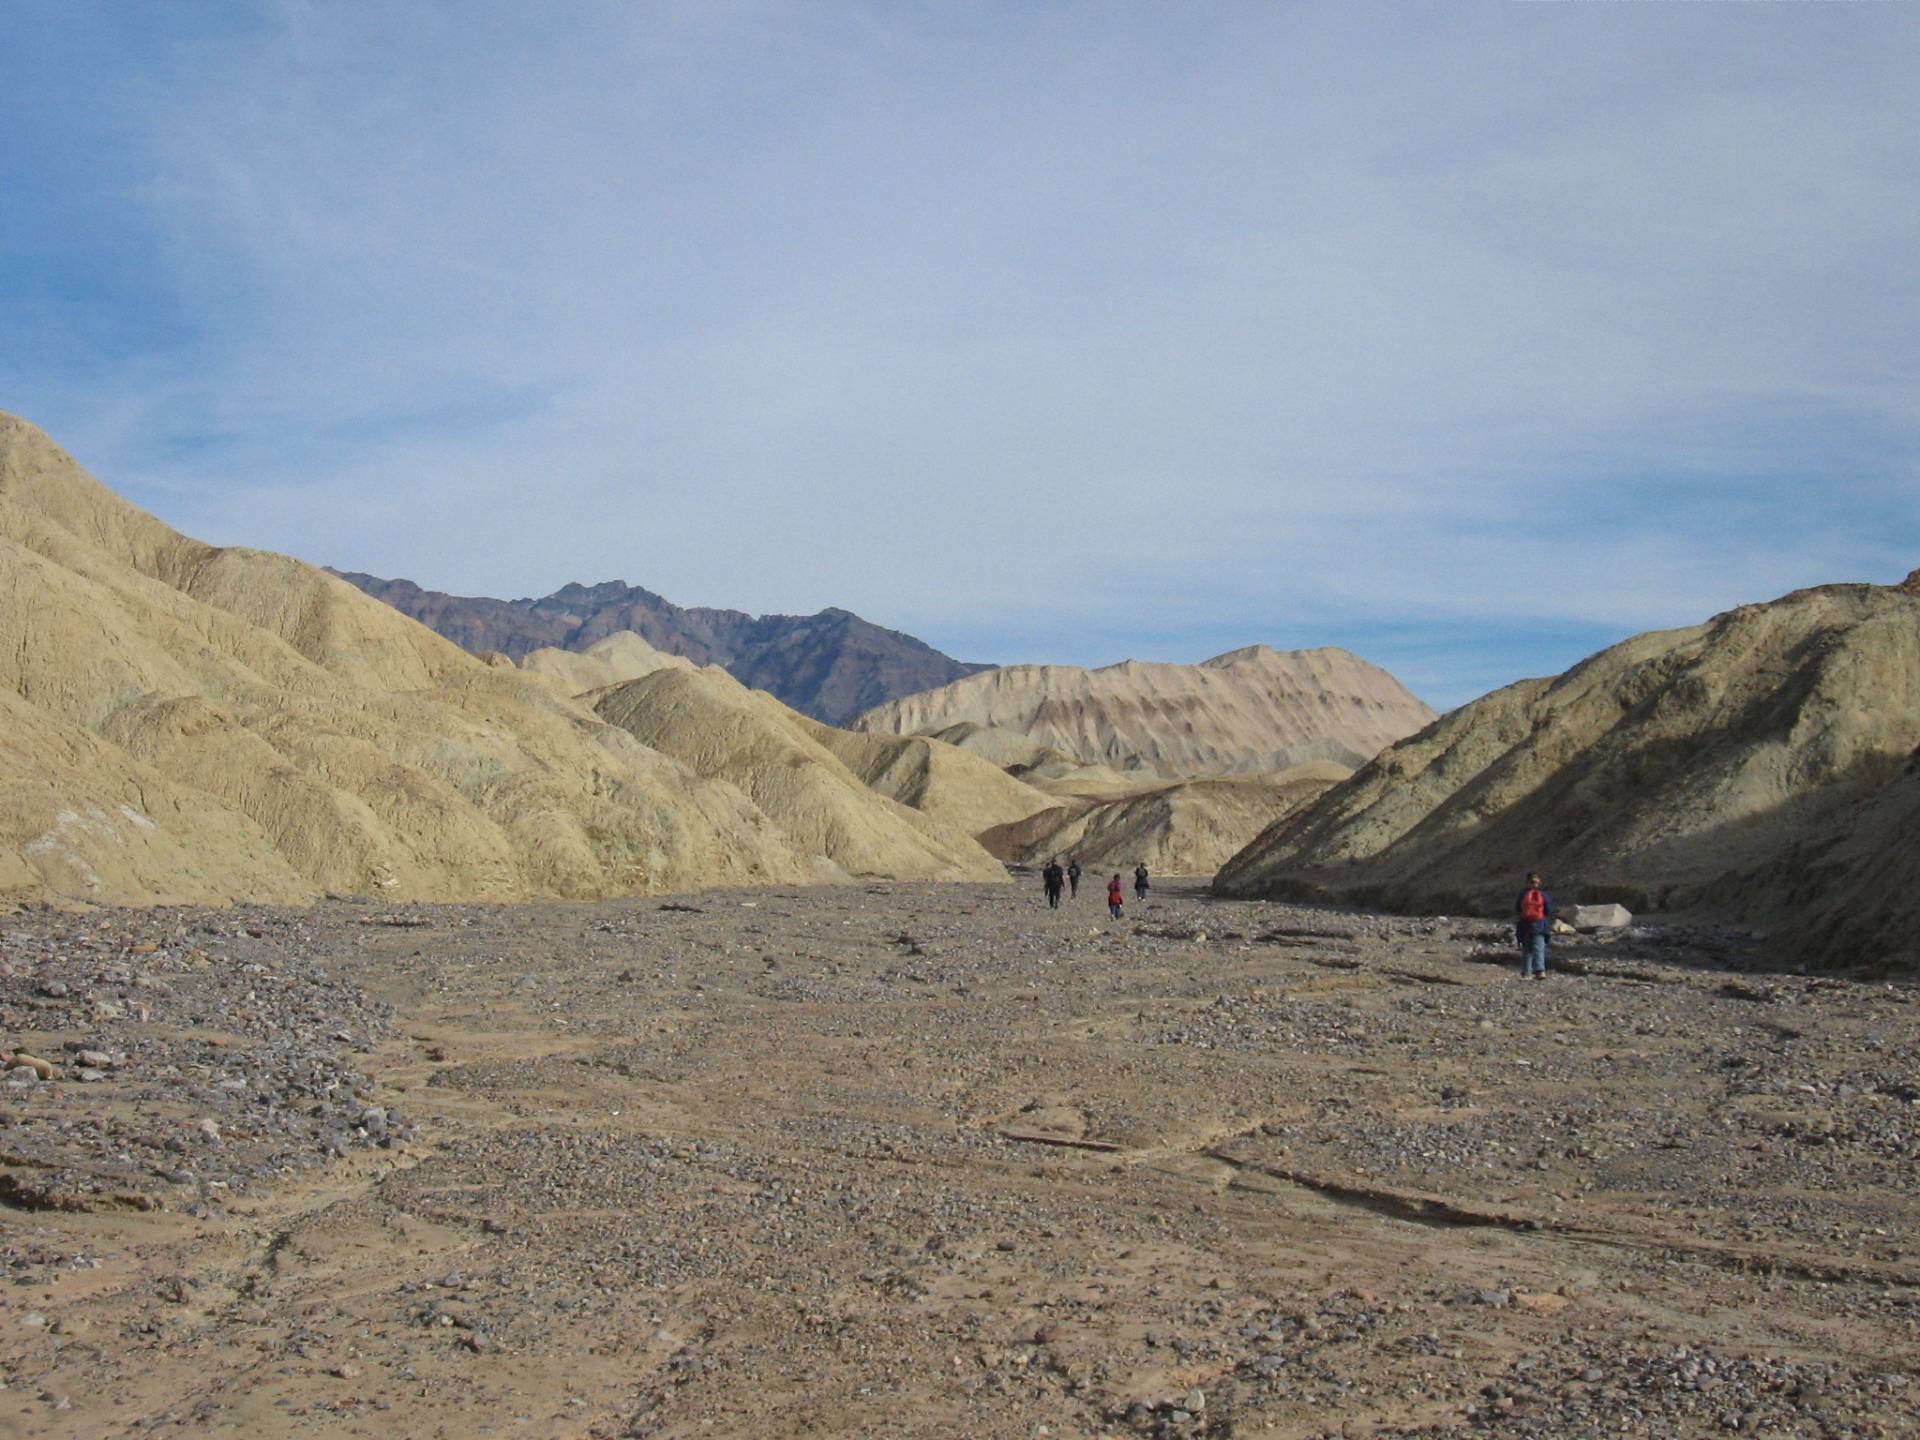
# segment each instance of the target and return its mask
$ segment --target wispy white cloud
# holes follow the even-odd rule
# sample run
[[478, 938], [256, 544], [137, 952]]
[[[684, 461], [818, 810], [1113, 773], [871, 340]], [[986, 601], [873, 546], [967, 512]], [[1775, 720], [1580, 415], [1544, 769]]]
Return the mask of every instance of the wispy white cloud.
[[834, 604], [999, 658], [1111, 659], [1116, 635], [1140, 653], [1191, 640], [1389, 634], [1406, 622], [1473, 627], [1427, 689], [1458, 700], [1533, 626], [1574, 637], [1684, 621], [1802, 583], [1903, 574], [1920, 544], [1919, 101], [1910, 82], [1920, 21], [1907, 7], [1502, 6], [636, 6], [283, 3], [260, 21], [167, 38], [106, 32], [87, 92], [125, 95], [116, 133], [134, 142], [126, 197], [158, 304], [185, 318], [169, 345], [115, 344], [87, 368], [0, 357], [0, 375], [113, 482], [132, 485], [186, 529], [466, 591], [530, 593], [618, 574], [684, 601], [792, 611]]

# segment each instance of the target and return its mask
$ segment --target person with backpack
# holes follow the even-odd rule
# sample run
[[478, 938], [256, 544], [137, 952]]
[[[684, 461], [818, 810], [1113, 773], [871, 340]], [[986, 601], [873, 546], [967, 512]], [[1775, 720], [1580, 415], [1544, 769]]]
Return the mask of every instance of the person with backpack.
[[1145, 864], [1142, 862], [1137, 864], [1133, 875], [1136, 898], [1143, 904], [1149, 889], [1149, 873]]
[[1065, 874], [1056, 856], [1044, 868], [1042, 872], [1043, 883], [1049, 908], [1058, 909], [1065, 880]]
[[1516, 900], [1516, 939], [1522, 955], [1523, 977], [1544, 978], [1547, 972], [1547, 950], [1555, 909], [1551, 893], [1544, 888], [1541, 875], [1535, 871], [1527, 876], [1526, 885]]
[[1108, 889], [1107, 900], [1111, 918], [1117, 920], [1122, 917], [1124, 898], [1124, 892], [1120, 875], [1117, 873], [1112, 876]]
[[1070, 859], [1066, 873], [1069, 886], [1069, 898], [1077, 897], [1077, 890], [1082, 871], [1077, 859]]

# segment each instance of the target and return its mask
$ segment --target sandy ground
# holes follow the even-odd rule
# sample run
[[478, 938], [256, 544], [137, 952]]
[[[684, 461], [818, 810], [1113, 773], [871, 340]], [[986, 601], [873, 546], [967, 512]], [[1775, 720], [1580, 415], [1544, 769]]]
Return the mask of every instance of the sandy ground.
[[[1548, 981], [1521, 981], [1493, 923], [1395, 920], [1204, 898], [1196, 882], [1170, 882], [1112, 924], [1095, 888], [1049, 912], [1034, 887], [916, 886], [737, 892], [592, 905], [178, 912], [19, 921], [5, 1024], [14, 1044], [65, 1063], [58, 1081], [0, 1086], [0, 1436], [520, 1436], [1637, 1435], [1920, 1435], [1920, 1264], [1910, 1247], [1920, 1209], [1920, 1014], [1913, 989], [1744, 971], [1737, 938], [1657, 930], [1564, 946]], [[62, 1007], [170, 958], [180, 1015], [112, 1001], [81, 1026]], [[307, 1094], [269, 1094], [322, 1062], [303, 1049], [230, 1088], [247, 1049], [292, 1035], [341, 1047]], [[313, 973], [320, 1010], [357, 1006], [335, 1037], [315, 1014], [246, 1006]], [[81, 1045], [123, 1048], [103, 1080], [73, 1080]], [[244, 998], [208, 988], [245, 954], [258, 971]]]

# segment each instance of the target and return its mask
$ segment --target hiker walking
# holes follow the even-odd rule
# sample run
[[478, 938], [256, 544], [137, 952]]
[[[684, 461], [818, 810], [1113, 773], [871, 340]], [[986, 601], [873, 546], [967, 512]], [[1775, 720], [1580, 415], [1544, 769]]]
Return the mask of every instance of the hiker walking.
[[1077, 859], [1070, 859], [1066, 873], [1069, 886], [1069, 898], [1077, 897], [1077, 890], [1082, 871]]
[[1065, 879], [1065, 873], [1056, 856], [1043, 868], [1042, 877], [1049, 908], [1058, 909]]
[[1544, 978], [1547, 972], [1547, 950], [1555, 909], [1551, 893], [1544, 888], [1541, 874], [1534, 872], [1527, 875], [1526, 886], [1520, 893], [1515, 904], [1515, 923], [1516, 939], [1522, 955], [1523, 977]]
[[1123, 914], [1124, 892], [1120, 875], [1116, 873], [1112, 877], [1108, 888], [1107, 901], [1112, 919], [1119, 920]]
[[1142, 862], [1137, 864], [1133, 874], [1134, 886], [1137, 899], [1143, 904], [1149, 889], [1149, 872], [1145, 864]]

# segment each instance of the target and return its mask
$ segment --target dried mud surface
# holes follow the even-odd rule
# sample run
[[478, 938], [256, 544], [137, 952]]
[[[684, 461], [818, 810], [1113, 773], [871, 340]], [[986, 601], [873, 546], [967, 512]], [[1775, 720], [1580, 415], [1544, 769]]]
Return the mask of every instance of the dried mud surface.
[[890, 885], [573, 904], [29, 914], [0, 921], [0, 1034], [59, 1073], [0, 1082], [0, 1436], [1441, 1436], [1899, 1436], [1919, 1433], [1920, 1014], [1914, 989], [1743, 970], [1739, 936], [1651, 930], [1564, 945], [1546, 982], [1519, 980], [1498, 926], [1213, 900], [1173, 883], [1112, 924], [1094, 892], [1049, 912], [1034, 887]]

